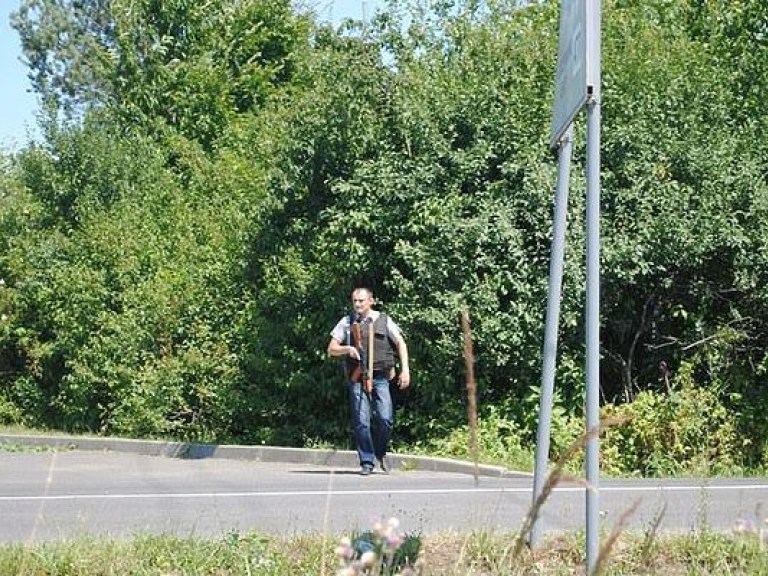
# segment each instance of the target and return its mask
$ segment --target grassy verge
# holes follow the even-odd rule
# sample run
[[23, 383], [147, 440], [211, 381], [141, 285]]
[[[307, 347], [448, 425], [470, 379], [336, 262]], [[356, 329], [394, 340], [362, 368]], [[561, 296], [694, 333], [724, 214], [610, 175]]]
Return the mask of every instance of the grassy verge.
[[[337, 540], [326, 536], [307, 536], [283, 538], [250, 533], [244, 535], [232, 534], [218, 540], [188, 539], [169, 536], [141, 536], [125, 541], [87, 539], [34, 546], [13, 545], [0, 547], [0, 574], [31, 576], [74, 576], [127, 575], [156, 576], [207, 575], [213, 576], [266, 575], [334, 575], [340, 572], [340, 564], [335, 552]], [[642, 534], [625, 533], [614, 543], [610, 556], [602, 567], [605, 574], [618, 575], [642, 574], [733, 575], [768, 574], [768, 548], [757, 533], [725, 535], [707, 533], [648, 537]], [[547, 541], [534, 552], [525, 549], [514, 555], [516, 534], [475, 533], [467, 536], [445, 535], [423, 538], [418, 561], [410, 573], [424, 575], [563, 575], [584, 574], [580, 536], [561, 536]], [[352, 574], [390, 574], [387, 570], [373, 569], [369, 571], [346, 572]]]

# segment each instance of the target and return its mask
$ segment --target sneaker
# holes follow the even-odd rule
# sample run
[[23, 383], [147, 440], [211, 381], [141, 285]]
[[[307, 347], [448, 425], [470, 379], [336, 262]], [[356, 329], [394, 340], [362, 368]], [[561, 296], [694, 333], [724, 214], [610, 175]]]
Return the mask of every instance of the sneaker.
[[373, 471], [373, 466], [367, 464], [361, 466], [360, 475], [365, 476], [370, 476]]
[[388, 474], [390, 474], [389, 473], [391, 469], [391, 465], [388, 458], [385, 456], [380, 459], [379, 460], [380, 467], [383, 473]]

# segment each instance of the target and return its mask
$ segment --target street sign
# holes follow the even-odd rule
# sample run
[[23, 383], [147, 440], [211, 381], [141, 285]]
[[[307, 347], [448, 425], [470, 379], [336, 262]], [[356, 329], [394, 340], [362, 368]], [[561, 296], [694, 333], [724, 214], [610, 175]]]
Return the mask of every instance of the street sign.
[[[547, 471], [555, 366], [554, 360], [559, 312], [565, 220], [564, 205], [567, 195], [568, 168], [572, 149], [573, 120], [582, 107], [586, 106], [586, 295], [585, 320], [586, 364], [585, 408], [587, 439], [585, 454], [586, 490], [585, 534], [587, 573], [596, 573], [598, 567], [600, 515], [599, 504], [600, 358], [600, 148], [601, 106], [601, 0], [561, 0], [558, 60], [551, 140], [551, 147], [558, 150], [559, 160], [558, 186], [545, 334], [543, 365], [533, 502], [534, 510], [539, 504]], [[530, 528], [530, 545], [535, 546], [539, 537], [538, 519], [533, 517]]]
[[587, 100], [587, 45], [586, 0], [562, 0], [559, 27], [559, 42], [552, 130], [550, 146], [555, 149], [566, 130]]

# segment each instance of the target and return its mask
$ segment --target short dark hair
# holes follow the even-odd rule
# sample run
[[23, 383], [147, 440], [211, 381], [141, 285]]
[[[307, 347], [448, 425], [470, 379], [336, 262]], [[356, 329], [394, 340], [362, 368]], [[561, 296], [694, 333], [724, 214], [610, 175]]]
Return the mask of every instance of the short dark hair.
[[374, 295], [372, 290], [369, 288], [365, 286], [360, 286], [355, 288], [352, 292], [353, 297], [355, 293], [359, 291], [365, 291], [372, 299]]

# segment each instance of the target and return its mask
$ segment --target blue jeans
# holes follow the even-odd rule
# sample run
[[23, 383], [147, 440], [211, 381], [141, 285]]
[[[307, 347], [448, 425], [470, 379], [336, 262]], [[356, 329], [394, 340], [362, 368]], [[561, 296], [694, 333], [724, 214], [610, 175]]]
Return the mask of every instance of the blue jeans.
[[352, 430], [359, 459], [361, 466], [374, 466], [376, 459], [381, 460], [386, 454], [390, 439], [393, 423], [393, 405], [389, 388], [389, 381], [384, 378], [375, 378], [373, 390], [370, 395], [364, 392], [361, 383], [348, 382]]

